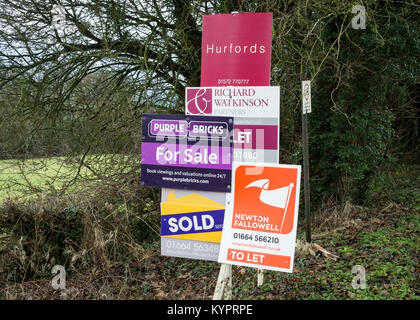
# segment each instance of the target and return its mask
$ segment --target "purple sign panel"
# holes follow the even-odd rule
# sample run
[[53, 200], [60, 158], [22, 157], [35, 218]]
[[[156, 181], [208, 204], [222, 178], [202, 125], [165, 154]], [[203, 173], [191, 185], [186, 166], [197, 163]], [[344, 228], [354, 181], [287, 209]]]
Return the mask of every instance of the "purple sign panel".
[[171, 188], [226, 192], [230, 192], [231, 186], [232, 151], [233, 147], [233, 117], [215, 117], [157, 114], [144, 114], [142, 120], [141, 185]]

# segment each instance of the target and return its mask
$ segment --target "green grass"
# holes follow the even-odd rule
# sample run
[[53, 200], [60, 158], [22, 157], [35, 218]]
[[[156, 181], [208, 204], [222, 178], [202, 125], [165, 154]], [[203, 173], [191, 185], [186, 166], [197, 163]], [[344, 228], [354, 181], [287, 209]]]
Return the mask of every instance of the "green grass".
[[[79, 167], [79, 158], [72, 159], [63, 157], [39, 158], [23, 160], [0, 160], [0, 204], [7, 196], [22, 198], [26, 198], [43, 191], [60, 190], [62, 189], [77, 176], [84, 181], [94, 181], [98, 178], [96, 174], [106, 172], [107, 176], [112, 172], [123, 172], [125, 169], [118, 166], [128, 158], [120, 155], [87, 155], [83, 161], [88, 164], [90, 170], [85, 166]], [[79, 187], [77, 184], [71, 184], [67, 191], [72, 191]]]
[[[294, 274], [286, 274], [271, 272], [266, 272], [266, 281], [262, 287], [256, 288], [254, 274], [246, 280], [234, 281], [234, 286], [238, 286], [235, 290], [237, 299], [334, 299], [389, 300], [420, 299], [418, 272], [419, 270], [417, 254], [420, 250], [418, 232], [420, 228], [418, 216], [403, 211], [396, 213], [389, 213], [383, 218], [390, 218], [390, 223], [385, 222], [381, 227], [372, 226], [372, 230], [357, 230], [349, 228], [324, 239], [316, 242], [328, 250], [340, 256], [337, 261], [330, 260], [324, 257], [302, 256], [295, 259]], [[366, 273], [366, 288], [353, 288], [352, 281], [356, 274], [352, 274], [352, 268], [357, 265], [364, 266]]]
[[37, 189], [48, 189], [48, 185], [51, 184], [55, 188], [60, 188], [64, 184], [60, 181], [59, 176], [71, 174], [72, 170], [64, 165], [63, 164], [63, 158], [55, 158], [43, 159], [29, 159], [24, 162], [17, 160], [4, 160], [0, 161], [0, 203], [6, 196], [24, 196], [26, 191], [30, 188]]

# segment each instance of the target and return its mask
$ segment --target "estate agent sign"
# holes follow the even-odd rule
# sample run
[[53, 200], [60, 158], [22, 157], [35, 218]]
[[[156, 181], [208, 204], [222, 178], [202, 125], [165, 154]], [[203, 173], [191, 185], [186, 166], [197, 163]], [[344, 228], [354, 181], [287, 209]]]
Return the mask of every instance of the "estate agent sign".
[[246, 161], [278, 163], [279, 137], [280, 97], [280, 87], [276, 86], [261, 86], [259, 87], [212, 87], [186, 88], [186, 114], [195, 115], [224, 116], [228, 115], [234, 117], [234, 161]]
[[156, 186], [170, 188], [231, 192], [231, 174], [233, 141], [232, 137], [233, 131], [233, 117], [211, 117], [155, 114], [144, 114], [142, 121], [142, 149], [141, 172], [141, 184], [148, 186]]
[[301, 167], [297, 165], [289, 165], [242, 163], [235, 162], [233, 168], [233, 178], [234, 184], [232, 193], [227, 194], [225, 215], [221, 245], [219, 255], [219, 262], [286, 272], [292, 272], [298, 215]]
[[227, 14], [207, 15], [203, 16], [202, 56], [201, 57], [201, 86], [264, 86], [269, 85], [270, 79], [271, 52], [272, 32], [272, 13], [236, 13], [234, 14]]
[[203, 191], [195, 191], [176, 189], [162, 189], [161, 215], [161, 255], [215, 261], [217, 261], [222, 231], [225, 205], [225, 198], [224, 193]]

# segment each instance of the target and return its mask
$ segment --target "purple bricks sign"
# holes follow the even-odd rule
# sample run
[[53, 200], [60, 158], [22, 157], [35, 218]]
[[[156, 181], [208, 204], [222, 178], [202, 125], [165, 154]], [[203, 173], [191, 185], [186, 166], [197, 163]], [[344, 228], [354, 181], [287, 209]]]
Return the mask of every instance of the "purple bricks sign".
[[141, 181], [142, 185], [186, 189], [226, 192], [230, 192], [232, 160], [233, 136], [233, 117], [217, 117], [153, 114], [144, 114], [142, 120], [142, 140]]

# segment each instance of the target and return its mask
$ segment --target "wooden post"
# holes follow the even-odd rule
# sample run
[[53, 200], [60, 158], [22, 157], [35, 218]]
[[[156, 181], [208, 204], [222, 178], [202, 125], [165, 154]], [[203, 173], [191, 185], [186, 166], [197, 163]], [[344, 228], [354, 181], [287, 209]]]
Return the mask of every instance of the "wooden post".
[[228, 264], [221, 264], [221, 265], [218, 278], [213, 297], [213, 300], [222, 300], [223, 295], [225, 300], [231, 300], [232, 298], [232, 265]]
[[264, 270], [262, 269], [258, 269], [257, 278], [257, 286], [259, 287], [263, 285], [264, 279]]

